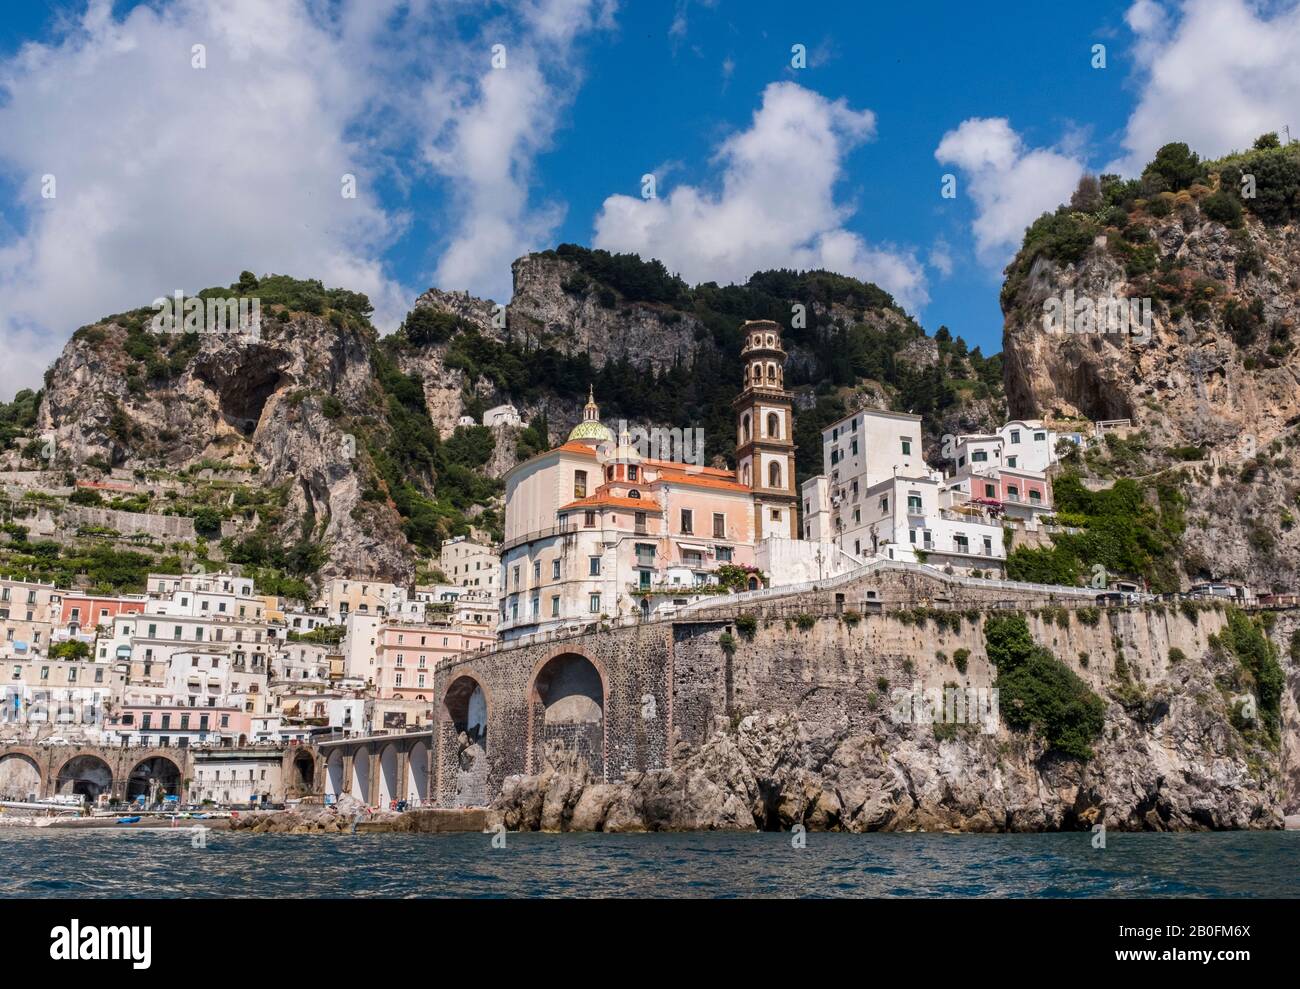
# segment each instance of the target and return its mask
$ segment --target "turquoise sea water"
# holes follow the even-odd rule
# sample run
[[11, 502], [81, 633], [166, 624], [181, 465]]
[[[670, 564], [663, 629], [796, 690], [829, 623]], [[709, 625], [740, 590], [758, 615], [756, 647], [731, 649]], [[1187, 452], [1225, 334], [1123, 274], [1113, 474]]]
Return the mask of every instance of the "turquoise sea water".
[[193, 848], [190, 833], [0, 831], [0, 897], [441, 897], [600, 896], [703, 897], [1300, 897], [1300, 832], [1163, 834], [1107, 834], [1106, 849], [1093, 848], [1091, 833], [1031, 835], [809, 834], [804, 849], [793, 848], [790, 834], [509, 834], [504, 848], [493, 848], [490, 835], [261, 835], [212, 831], [204, 848]]

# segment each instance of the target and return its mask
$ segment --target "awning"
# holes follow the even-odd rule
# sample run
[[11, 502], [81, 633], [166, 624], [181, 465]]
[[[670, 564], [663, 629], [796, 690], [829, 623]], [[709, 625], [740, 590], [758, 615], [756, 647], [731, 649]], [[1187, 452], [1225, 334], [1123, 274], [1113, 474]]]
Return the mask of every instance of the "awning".
[[680, 549], [701, 552], [707, 552], [707, 547], [702, 544], [683, 542], [678, 543]]

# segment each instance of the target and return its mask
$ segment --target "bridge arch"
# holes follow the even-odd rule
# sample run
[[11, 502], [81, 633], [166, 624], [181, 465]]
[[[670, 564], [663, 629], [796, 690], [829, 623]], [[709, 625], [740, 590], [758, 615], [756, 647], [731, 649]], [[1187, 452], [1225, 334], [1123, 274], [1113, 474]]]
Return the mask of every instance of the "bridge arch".
[[0, 756], [0, 799], [17, 800], [26, 800], [33, 796], [39, 796], [43, 790], [44, 779], [38, 761], [29, 753], [18, 751], [12, 751]]
[[306, 749], [300, 749], [292, 758], [290, 782], [288, 789], [305, 795], [309, 795], [315, 792], [316, 761], [311, 752]]
[[81, 795], [93, 802], [103, 793], [112, 793], [114, 778], [111, 766], [100, 756], [89, 753], [77, 753], [64, 761], [56, 774], [54, 790], [57, 795]]
[[155, 754], [138, 761], [127, 776], [126, 785], [126, 796], [128, 800], [133, 800], [142, 795], [146, 797], [146, 803], [150, 804], [160, 801], [163, 796], [179, 796], [182, 784], [182, 774], [179, 765], [169, 757]]
[[391, 802], [398, 799], [399, 786], [398, 761], [397, 747], [390, 743], [381, 750], [378, 760], [378, 793], [377, 800], [378, 806], [382, 809], [388, 808]]
[[603, 777], [605, 772], [605, 722], [606, 684], [604, 671], [598, 663], [578, 652], [561, 650], [536, 665], [531, 678], [528, 694], [530, 741], [533, 771], [539, 771], [548, 760], [560, 757], [585, 761], [596, 776]]
[[429, 764], [429, 747], [423, 742], [417, 742], [412, 747], [408, 755], [407, 776], [407, 799], [409, 803], [424, 803], [428, 798]]
[[366, 805], [370, 805], [370, 797], [371, 763], [372, 753], [368, 746], [361, 745], [353, 753], [351, 795]]
[[492, 708], [491, 697], [476, 673], [467, 671], [456, 676], [444, 691], [438, 739], [439, 745], [440, 792], [445, 793], [452, 806], [482, 806], [488, 804], [489, 744], [489, 727]]
[[336, 799], [345, 791], [345, 759], [343, 749], [339, 747], [333, 747], [330, 752], [326, 762], [325, 793], [332, 796]]

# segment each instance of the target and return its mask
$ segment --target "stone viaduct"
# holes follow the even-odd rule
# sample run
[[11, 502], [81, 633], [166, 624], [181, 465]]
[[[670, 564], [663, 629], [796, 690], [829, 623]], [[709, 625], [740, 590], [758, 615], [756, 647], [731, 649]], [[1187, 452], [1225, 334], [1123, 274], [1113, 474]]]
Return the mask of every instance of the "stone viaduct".
[[[243, 750], [195, 750], [178, 747], [123, 747], [80, 745], [13, 744], [0, 746], [0, 799], [22, 800], [60, 795], [84, 795], [92, 801], [105, 792], [114, 801], [131, 800], [138, 795], [176, 795], [185, 801], [184, 785], [194, 777], [195, 753], [211, 754], [216, 757]], [[309, 793], [316, 789], [317, 756], [309, 746], [285, 748], [282, 760], [283, 789], [289, 793]]]
[[[490, 804], [510, 775], [539, 773], [562, 750], [571, 758], [585, 759], [596, 778], [618, 782], [633, 773], [672, 768], [676, 749], [699, 744], [735, 713], [766, 706], [789, 709], [803, 706], [820, 689], [840, 690], [845, 660], [841, 642], [806, 646], [811, 655], [742, 648], [737, 659], [738, 616], [751, 616], [779, 637], [797, 642], [796, 623], [855, 614], [866, 619], [896, 608], [979, 609], [1093, 605], [1096, 591], [946, 576], [916, 564], [874, 563], [852, 573], [806, 585], [729, 595], [683, 608], [669, 619], [631, 623], [563, 638], [503, 646], [440, 665], [435, 673], [433, 724], [427, 797], [442, 808]], [[904, 660], [912, 646], [893, 631], [858, 631], [856, 648]]]

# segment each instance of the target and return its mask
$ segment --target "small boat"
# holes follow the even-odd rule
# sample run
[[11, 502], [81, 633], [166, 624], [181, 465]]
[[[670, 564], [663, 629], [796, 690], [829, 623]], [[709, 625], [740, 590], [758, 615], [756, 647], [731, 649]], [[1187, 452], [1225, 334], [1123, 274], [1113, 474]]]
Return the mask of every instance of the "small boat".
[[116, 824], [136, 824], [141, 820], [141, 816], [132, 816], [128, 817], [122, 817], [117, 819]]

